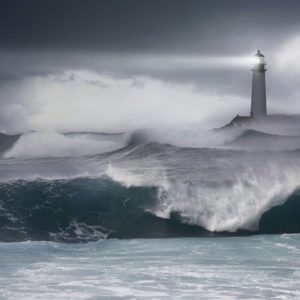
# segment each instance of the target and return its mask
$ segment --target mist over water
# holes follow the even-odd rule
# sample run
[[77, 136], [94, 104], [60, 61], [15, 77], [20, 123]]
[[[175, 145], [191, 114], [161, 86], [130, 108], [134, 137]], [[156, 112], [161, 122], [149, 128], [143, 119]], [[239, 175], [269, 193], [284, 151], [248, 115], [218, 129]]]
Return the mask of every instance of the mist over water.
[[67, 133], [65, 134], [52, 131], [47, 131], [43, 132], [34, 132], [22, 135], [12, 149], [11, 149], [4, 154], [4, 158], [28, 158], [51, 157], [67, 157], [80, 156], [90, 154], [96, 154], [113, 151], [120, 148], [125, 145], [126, 139], [125, 134], [117, 135], [111, 135], [92, 133]]

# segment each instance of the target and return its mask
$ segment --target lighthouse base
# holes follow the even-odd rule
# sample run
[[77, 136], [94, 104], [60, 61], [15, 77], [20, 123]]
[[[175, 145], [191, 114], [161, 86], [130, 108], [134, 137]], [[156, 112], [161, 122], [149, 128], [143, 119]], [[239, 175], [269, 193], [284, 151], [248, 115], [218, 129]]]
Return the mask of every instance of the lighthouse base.
[[232, 119], [229, 123], [218, 129], [242, 128], [248, 128], [250, 129], [260, 127], [268, 127], [272, 126], [272, 128], [300, 128], [300, 115], [298, 114], [292, 115], [276, 114], [272, 114], [274, 115], [269, 115], [262, 119], [256, 119], [250, 116], [242, 116], [238, 115]]

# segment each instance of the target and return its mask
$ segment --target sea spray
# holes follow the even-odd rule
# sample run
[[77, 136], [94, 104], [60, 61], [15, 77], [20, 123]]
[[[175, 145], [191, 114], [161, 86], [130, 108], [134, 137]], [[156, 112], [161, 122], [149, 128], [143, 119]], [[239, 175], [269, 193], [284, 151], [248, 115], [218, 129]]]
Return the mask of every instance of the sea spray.
[[[20, 138], [9, 153], [16, 153], [9, 158], [0, 159], [0, 237], [1, 241], [38, 240], [49, 240], [69, 242], [78, 242], [109, 238], [117, 238], [234, 235], [260, 233], [300, 232], [299, 215], [292, 213], [300, 210], [299, 186], [300, 160], [299, 150], [290, 151], [290, 139], [254, 131], [224, 133], [225, 144], [215, 145], [199, 147], [192, 143], [196, 135], [179, 132], [176, 143], [176, 133], [172, 132], [175, 146], [170, 144], [171, 138], [156, 134], [144, 135], [142, 130], [131, 135], [125, 134], [116, 135], [88, 133], [55, 134], [51, 133], [29, 133]], [[256, 142], [256, 148], [250, 150], [240, 147], [228, 148], [228, 138], [232, 144], [241, 140]], [[282, 145], [286, 145], [286, 149], [260, 150], [259, 145], [262, 140], [267, 144], [275, 139]], [[38, 147], [38, 142], [49, 139], [50, 147]], [[192, 147], [179, 147], [180, 141], [184, 142], [184, 135]], [[112, 143], [117, 147], [112, 151], [106, 151], [107, 142]], [[62, 146], [50, 145], [58, 139], [62, 141]], [[285, 220], [274, 227], [270, 225], [279, 220]], [[75, 148], [69, 154], [66, 149], [71, 146]], [[91, 154], [95, 149], [90, 145], [96, 145], [97, 153]], [[222, 136], [222, 131], [217, 131], [218, 136]]]
[[272, 207], [283, 204], [286, 200], [299, 186], [299, 170], [292, 167], [288, 170], [282, 171], [275, 167], [270, 166], [265, 172], [259, 172], [262, 170], [249, 170], [242, 174], [236, 175], [238, 176], [234, 181], [212, 182], [177, 182], [169, 183], [168, 188], [160, 188], [160, 203], [152, 212], [161, 217], [168, 218], [174, 212], [179, 213], [182, 221], [186, 223], [201, 226], [211, 231], [224, 231], [235, 232], [240, 229], [244, 230], [259, 231], [259, 222], [262, 215]]
[[96, 154], [113, 151], [122, 147], [125, 145], [126, 138], [123, 134], [117, 135], [79, 133], [67, 134], [58, 133], [53, 131], [47, 131], [45, 132], [33, 132], [22, 135], [15, 145], [4, 154], [4, 158], [30, 158], [53, 157], [67, 157], [87, 155]]

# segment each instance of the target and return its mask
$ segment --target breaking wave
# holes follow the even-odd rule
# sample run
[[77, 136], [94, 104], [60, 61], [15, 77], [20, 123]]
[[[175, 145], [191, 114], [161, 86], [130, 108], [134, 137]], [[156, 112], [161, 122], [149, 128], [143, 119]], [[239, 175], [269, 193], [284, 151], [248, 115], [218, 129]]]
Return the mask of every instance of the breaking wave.
[[[300, 195], [297, 191], [288, 193], [288, 187], [280, 191], [279, 187], [268, 193], [250, 191], [256, 183], [249, 181], [250, 185], [246, 188], [239, 183], [234, 187], [221, 188], [212, 182], [206, 187], [184, 183], [171, 185], [168, 187], [127, 185], [115, 181], [108, 177], [101, 178], [79, 178], [67, 180], [46, 180], [26, 181], [20, 180], [0, 184], [0, 241], [47, 240], [66, 242], [82, 242], [110, 238], [149, 238], [187, 236], [218, 236], [260, 233], [280, 233], [299, 232], [300, 228], [299, 216], [300, 206]], [[266, 190], [272, 187], [266, 186]]]
[[213, 131], [209, 133], [195, 132], [163, 132], [137, 131], [132, 134], [74, 133], [62, 134], [51, 132], [25, 134], [21, 136], [0, 136], [0, 143], [5, 159], [0, 159], [0, 241], [47, 240], [69, 242], [81, 242], [109, 238], [131, 238], [229, 235], [300, 232], [299, 212], [300, 200], [299, 186], [300, 162], [298, 137], [279, 135], [252, 130], [225, 132]]
[[97, 240], [102, 238], [162, 237], [167, 236], [190, 235], [194, 232], [201, 233], [206, 230], [182, 224], [178, 220], [170, 221], [157, 217], [149, 212], [157, 203], [157, 189], [153, 187], [125, 187], [108, 178], [96, 179], [80, 178], [82, 179], [48, 181], [40, 180], [32, 182], [19, 181], [11, 183], [1, 183], [0, 188], [1, 207], [0, 214], [0, 222], [1, 226], [0, 241], [37, 240], [49, 240], [69, 242], [75, 242]]

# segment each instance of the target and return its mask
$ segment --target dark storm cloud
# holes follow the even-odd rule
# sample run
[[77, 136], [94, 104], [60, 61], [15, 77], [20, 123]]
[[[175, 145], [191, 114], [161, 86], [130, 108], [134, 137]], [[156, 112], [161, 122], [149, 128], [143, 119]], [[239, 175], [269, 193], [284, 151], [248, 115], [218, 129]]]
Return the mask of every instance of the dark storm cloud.
[[299, 13], [300, 5], [299, 1], [267, 0], [255, 0], [251, 1], [231, 0], [222, 1], [218, 0], [203, 1], [195, 0], [91, 0], [84, 1], [79, 0], [2, 0], [0, 4], [0, 46], [18, 48], [25, 47], [39, 49], [89, 49], [101, 51], [161, 51], [174, 52], [179, 51], [200, 52], [238, 52], [248, 49], [249, 45], [257, 47], [257, 40], [264, 44], [279, 36], [286, 35], [286, 29], [295, 29], [299, 24]]
[[[138, 86], [143, 90], [143, 83], [139, 81], [138, 76], [146, 76], [159, 79], [165, 82], [180, 83], [191, 83], [196, 86], [196, 90], [214, 95], [237, 95], [249, 100], [251, 75], [250, 66], [244, 65], [241, 69], [228, 66], [208, 68], [209, 63], [199, 64], [176, 62], [176, 57], [188, 58], [192, 57], [207, 58], [219, 57], [227, 57], [251, 55], [259, 48], [266, 54], [268, 63], [267, 83], [269, 96], [279, 102], [282, 97], [287, 103], [298, 90], [299, 84], [294, 80], [292, 84], [282, 80], [283, 74], [276, 67], [276, 55], [282, 45], [300, 34], [300, 1], [296, 0], [213, 0], [207, 1], [193, 0], [12, 0], [0, 0], [0, 101], [2, 105], [12, 102], [10, 96], [3, 87], [11, 84], [20, 85], [23, 79], [55, 74], [55, 80], [64, 85], [76, 80], [76, 70], [88, 70], [118, 78], [131, 78], [134, 88]], [[94, 79], [87, 79], [85, 84], [105, 88], [105, 84]], [[30, 101], [23, 98], [26, 108], [30, 109]], [[15, 108], [18, 108], [19, 97], [15, 97]]]

